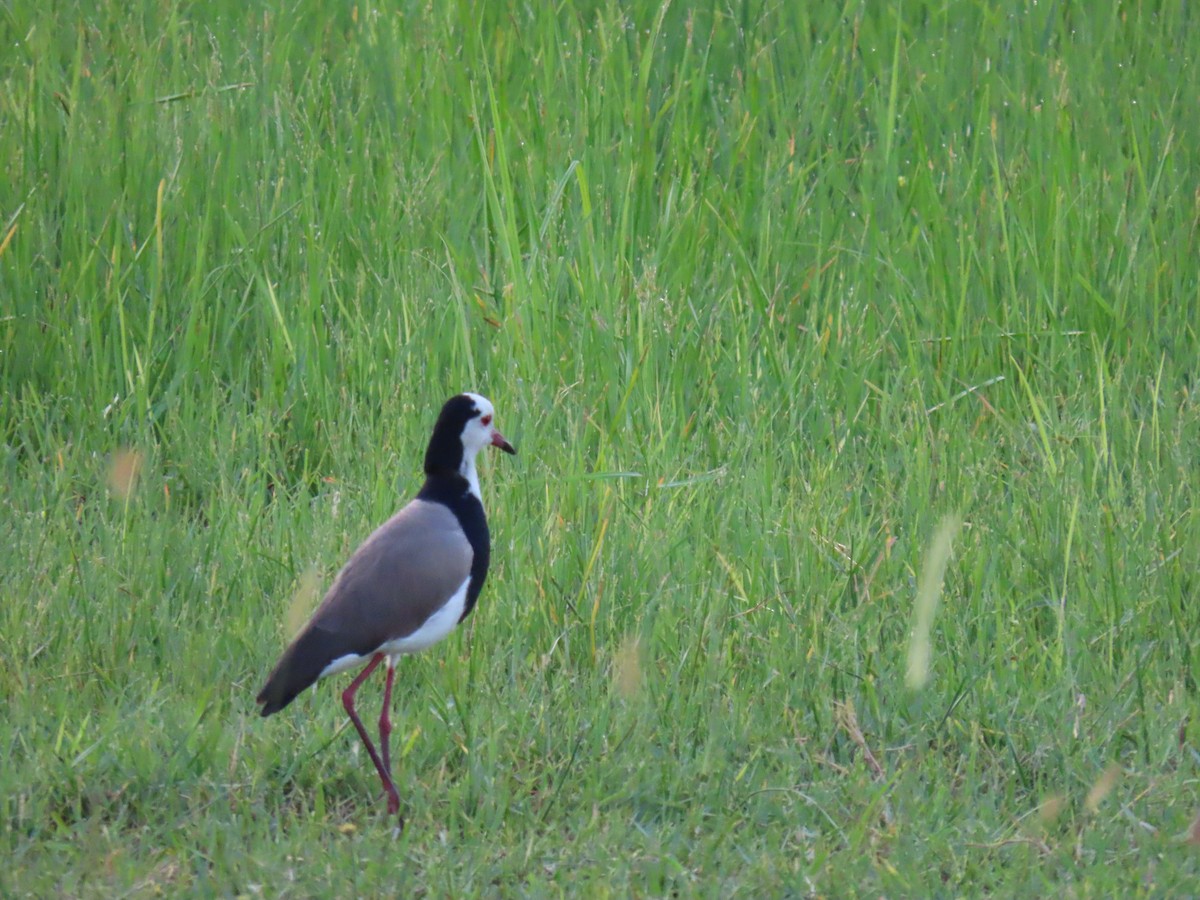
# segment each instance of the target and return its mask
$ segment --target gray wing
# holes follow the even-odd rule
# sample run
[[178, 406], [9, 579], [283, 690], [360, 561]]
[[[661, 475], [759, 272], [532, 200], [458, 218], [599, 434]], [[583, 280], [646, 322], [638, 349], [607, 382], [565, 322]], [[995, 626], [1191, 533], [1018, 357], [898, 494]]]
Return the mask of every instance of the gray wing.
[[347, 655], [367, 656], [388, 641], [412, 634], [458, 590], [470, 575], [473, 551], [454, 514], [442, 504], [415, 499], [370, 535], [340, 571], [314, 615], [283, 654], [257, 698], [265, 717], [287, 706], [302, 691], [312, 684], [332, 661]]
[[347, 645], [373, 650], [385, 642], [412, 634], [453, 595], [469, 575], [474, 553], [454, 514], [442, 503], [414, 500], [370, 535], [341, 570], [312, 618], [312, 626], [346, 637]]

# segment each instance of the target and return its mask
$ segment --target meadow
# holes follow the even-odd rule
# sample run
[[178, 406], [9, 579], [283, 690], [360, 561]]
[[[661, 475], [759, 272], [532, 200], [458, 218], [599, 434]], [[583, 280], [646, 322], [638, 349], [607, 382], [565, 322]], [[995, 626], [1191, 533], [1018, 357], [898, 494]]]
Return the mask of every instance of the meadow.
[[[281, 3], [6, 0], [0, 21], [0, 895], [16, 897], [290, 896], [521, 897], [1162, 897], [1200, 894], [1200, 604], [1200, 240], [1200, 27], [1192, 3], [628, 3]], [[253, 700], [278, 653], [351, 549], [420, 486], [423, 448], [440, 403], [466, 388], [488, 395], [520, 456], [488, 458], [481, 477], [493, 536], [492, 573], [474, 615], [441, 646], [401, 662], [394, 705], [396, 771], [408, 828], [397, 838], [331, 678], [267, 721]], [[369, 722], [382, 694], [377, 680], [359, 694]]]

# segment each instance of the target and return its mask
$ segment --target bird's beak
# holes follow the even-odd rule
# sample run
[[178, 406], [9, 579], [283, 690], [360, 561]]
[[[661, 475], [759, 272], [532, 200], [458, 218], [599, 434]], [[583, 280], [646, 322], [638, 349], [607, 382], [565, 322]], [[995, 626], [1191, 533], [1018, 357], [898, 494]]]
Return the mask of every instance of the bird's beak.
[[503, 436], [499, 431], [493, 430], [491, 441], [492, 446], [498, 447], [505, 452], [512, 455], [516, 455], [516, 450]]

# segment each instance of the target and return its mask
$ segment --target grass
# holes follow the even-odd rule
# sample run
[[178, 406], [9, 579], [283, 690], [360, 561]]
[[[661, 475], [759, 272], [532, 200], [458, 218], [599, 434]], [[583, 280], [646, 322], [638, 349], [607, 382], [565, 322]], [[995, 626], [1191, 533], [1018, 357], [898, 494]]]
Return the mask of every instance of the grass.
[[[286, 895], [291, 896], [1167, 896], [1200, 884], [1197, 559], [1200, 155], [1200, 32], [1188, 4], [752, 4], [279, 4], [13, 3], [0, 7], [0, 507], [0, 892], [6, 896]], [[494, 535], [493, 574], [469, 626], [403, 667], [394, 705], [407, 832], [393, 841], [373, 774], [326, 683], [268, 722], [256, 717], [253, 696], [287, 637], [288, 608], [419, 485], [419, 458], [438, 404], [468, 387], [489, 395], [521, 456], [489, 461], [483, 484]]]

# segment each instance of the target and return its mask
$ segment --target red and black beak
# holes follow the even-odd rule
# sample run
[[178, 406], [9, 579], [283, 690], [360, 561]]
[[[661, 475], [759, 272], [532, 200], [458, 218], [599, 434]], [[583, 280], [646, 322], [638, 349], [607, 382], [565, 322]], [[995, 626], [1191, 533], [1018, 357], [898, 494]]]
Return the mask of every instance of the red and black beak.
[[505, 452], [512, 455], [516, 455], [516, 450], [503, 436], [499, 431], [493, 430], [491, 442], [492, 446], [498, 447]]

